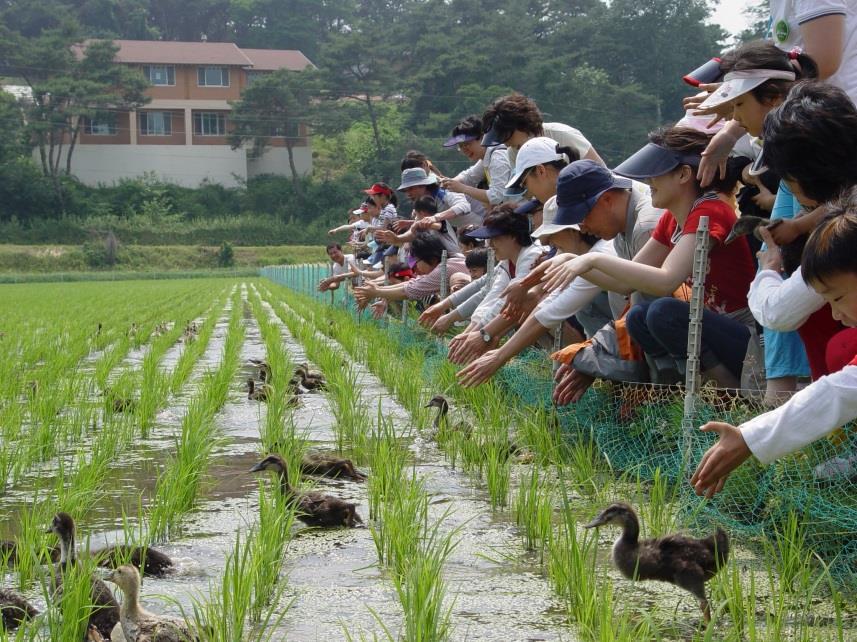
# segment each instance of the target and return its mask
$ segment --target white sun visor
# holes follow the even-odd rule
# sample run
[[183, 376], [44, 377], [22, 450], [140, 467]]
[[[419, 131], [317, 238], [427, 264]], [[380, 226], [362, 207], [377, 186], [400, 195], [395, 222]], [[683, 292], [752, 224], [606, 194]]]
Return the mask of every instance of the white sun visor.
[[796, 77], [795, 72], [791, 71], [764, 69], [754, 69], [731, 72], [725, 75], [724, 80], [716, 90], [702, 103], [696, 109], [703, 110], [717, 107], [738, 97], [752, 90], [768, 80], [778, 79], [795, 81]]

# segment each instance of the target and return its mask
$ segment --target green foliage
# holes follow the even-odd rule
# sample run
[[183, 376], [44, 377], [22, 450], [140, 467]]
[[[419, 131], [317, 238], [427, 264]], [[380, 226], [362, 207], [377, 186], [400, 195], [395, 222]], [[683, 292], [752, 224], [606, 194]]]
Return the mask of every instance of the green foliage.
[[222, 241], [218, 255], [218, 267], [233, 267], [235, 262], [234, 255], [234, 250], [232, 244], [227, 241]]

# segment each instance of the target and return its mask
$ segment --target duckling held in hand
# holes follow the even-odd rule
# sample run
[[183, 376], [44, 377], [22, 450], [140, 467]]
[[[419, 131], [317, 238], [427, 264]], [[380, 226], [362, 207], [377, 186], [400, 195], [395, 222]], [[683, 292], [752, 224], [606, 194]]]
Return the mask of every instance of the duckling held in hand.
[[364, 482], [367, 478], [366, 474], [356, 469], [352, 461], [348, 459], [339, 458], [325, 453], [317, 452], [311, 452], [304, 455], [301, 462], [301, 473], [308, 475], [314, 475], [335, 478], [343, 478], [350, 479], [357, 482]]
[[140, 575], [136, 568], [130, 565], [122, 565], [106, 576], [105, 580], [118, 585], [124, 596], [120, 611], [121, 628], [127, 642], [191, 642], [198, 639], [195, 633], [183, 620], [157, 615], [146, 610], [139, 604]]
[[679, 535], [670, 535], [659, 538], [639, 540], [639, 520], [630, 505], [616, 502], [605, 509], [584, 528], [593, 528], [609, 524], [622, 526], [622, 533], [614, 545], [612, 555], [613, 563], [625, 577], [634, 580], [655, 580], [669, 582], [690, 592], [698, 599], [706, 622], [710, 620], [710, 607], [706, 596], [705, 583], [714, 577], [727, 561], [730, 547], [728, 534], [719, 528], [709, 537], [700, 539]]
[[0, 588], [0, 615], [2, 615], [2, 628], [7, 631], [11, 631], [17, 629], [23, 621], [31, 619], [38, 615], [38, 611], [22, 596], [13, 590], [5, 588]]
[[268, 470], [278, 474], [282, 493], [288, 500], [295, 503], [297, 510], [297, 518], [309, 526], [328, 527], [334, 527], [343, 526], [352, 528], [363, 523], [356, 511], [356, 505], [345, 501], [336, 497], [318, 492], [301, 492], [292, 488], [288, 480], [288, 472], [285, 460], [280, 455], [274, 454], [264, 459], [251, 468], [249, 472], [256, 472]]
[[[77, 563], [75, 544], [75, 524], [73, 519], [68, 513], [60, 512], [55, 515], [48, 531], [57, 535], [60, 543], [60, 560], [54, 570], [54, 584], [56, 588], [56, 599], [61, 599], [63, 579], [63, 573]], [[91, 581], [91, 597], [93, 608], [89, 616], [88, 625], [97, 629], [102, 636], [109, 638], [114, 627], [119, 620], [119, 607], [110, 590], [100, 579], [93, 577]]]
[[139, 570], [143, 576], [162, 577], [169, 573], [174, 567], [174, 562], [168, 555], [156, 549], [148, 547], [125, 545], [120, 544], [92, 551], [91, 556], [96, 559], [98, 566], [114, 569], [124, 563], [132, 565]]

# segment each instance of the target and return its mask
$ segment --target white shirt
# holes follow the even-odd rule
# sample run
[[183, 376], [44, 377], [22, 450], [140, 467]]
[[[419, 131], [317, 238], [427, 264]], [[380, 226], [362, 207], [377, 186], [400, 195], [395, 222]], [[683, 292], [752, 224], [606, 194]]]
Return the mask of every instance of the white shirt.
[[509, 270], [509, 260], [503, 260], [495, 268], [493, 281], [488, 292], [483, 300], [472, 314], [471, 320], [483, 327], [498, 315], [505, 304], [505, 299], [500, 295], [511, 282], [516, 282], [527, 275], [536, 259], [543, 253], [545, 247], [535, 244], [521, 248], [515, 262], [515, 279], [511, 278]]
[[487, 190], [489, 202], [493, 205], [502, 203], [505, 199], [505, 187], [512, 175], [512, 167], [509, 162], [508, 149], [503, 145], [486, 148], [484, 157], [468, 168], [459, 173], [454, 179], [466, 185], [474, 187], [478, 186], [482, 181], [487, 179], [489, 186]]
[[345, 254], [342, 266], [335, 262], [332, 262], [332, 275], [337, 276], [351, 272], [351, 266], [359, 267], [353, 254]]
[[799, 450], [813, 442], [824, 437], [845, 424], [857, 418], [857, 366], [850, 365], [837, 372], [823, 377], [796, 393], [784, 404], [739, 426], [740, 431], [753, 455], [764, 464]]
[[824, 299], [804, 281], [799, 267], [789, 278], [785, 279], [777, 272], [772, 270], [763, 270], [757, 273], [748, 293], [748, 305], [756, 321], [764, 327], [781, 332], [793, 331], [801, 327], [812, 314], [824, 306]]
[[[539, 303], [534, 312], [536, 320], [543, 326], [552, 330], [561, 325], [565, 320], [574, 315], [591, 303], [602, 289], [583, 278], [575, 278], [568, 287], [551, 293]], [[614, 244], [600, 239], [588, 252], [601, 253], [613, 256], [616, 255]]]
[[841, 64], [836, 73], [826, 80], [842, 89], [857, 103], [857, 0], [770, 0], [771, 22], [771, 37], [778, 47], [787, 51], [796, 46], [804, 47], [800, 31], [802, 25], [820, 17], [839, 14], [845, 16], [844, 40]]

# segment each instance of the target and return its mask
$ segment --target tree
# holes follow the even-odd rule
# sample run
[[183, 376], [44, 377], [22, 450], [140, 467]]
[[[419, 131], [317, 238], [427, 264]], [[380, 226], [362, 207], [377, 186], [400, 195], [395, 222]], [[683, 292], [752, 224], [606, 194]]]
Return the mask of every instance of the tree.
[[253, 144], [249, 152], [252, 158], [261, 156], [274, 139], [282, 139], [286, 147], [292, 179], [297, 193], [302, 195], [302, 188], [295, 164], [293, 147], [301, 136], [301, 128], [308, 126], [310, 120], [311, 102], [316, 90], [313, 71], [294, 71], [282, 69], [256, 79], [243, 91], [241, 99], [232, 103], [232, 113], [231, 118], [233, 129], [229, 137], [230, 146], [235, 149], [249, 142]]
[[28, 38], [6, 31], [9, 45], [3, 53], [3, 63], [10, 74], [20, 78], [30, 89], [33, 98], [26, 102], [26, 132], [30, 141], [38, 150], [43, 174], [51, 179], [64, 216], [65, 211], [61, 175], [70, 175], [73, 154], [81, 130], [87, 119], [99, 117], [114, 118], [117, 112], [135, 109], [149, 101], [144, 92], [148, 84], [140, 72], [114, 62], [117, 46], [108, 41], [94, 41], [79, 45], [79, 33], [76, 24], [66, 23], [61, 28], [44, 30], [38, 37]]

